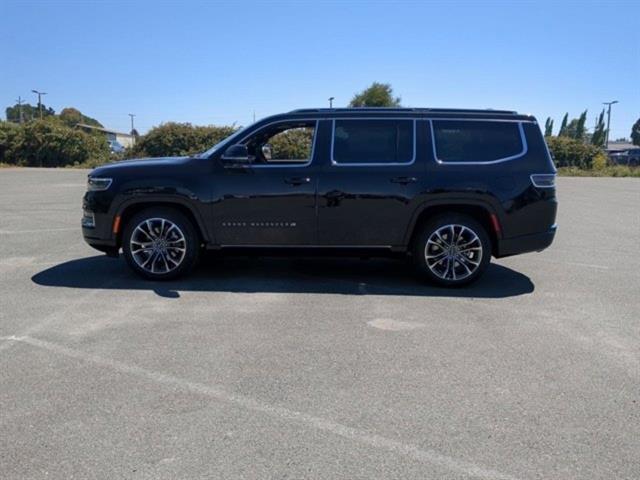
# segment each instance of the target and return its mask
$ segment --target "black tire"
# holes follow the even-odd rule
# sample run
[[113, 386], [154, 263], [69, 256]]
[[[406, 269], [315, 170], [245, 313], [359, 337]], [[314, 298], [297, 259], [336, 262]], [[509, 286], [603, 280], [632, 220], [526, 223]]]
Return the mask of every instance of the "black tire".
[[[422, 227], [415, 237], [412, 247], [412, 256], [415, 267], [422, 276], [435, 284], [445, 287], [458, 287], [472, 283], [482, 275], [490, 262], [491, 254], [491, 241], [485, 229], [478, 221], [467, 215], [455, 213], [436, 216]], [[458, 239], [453, 248], [447, 242], [448, 238]]]
[[[124, 256], [131, 269], [145, 279], [154, 280], [171, 280], [186, 274], [192, 270], [198, 261], [200, 250], [200, 242], [198, 234], [193, 224], [186, 216], [176, 209], [168, 207], [152, 207], [143, 210], [134, 215], [125, 226], [122, 238], [122, 247]], [[156, 238], [160, 238], [165, 232], [165, 249], [161, 245], [155, 246], [146, 246], [136, 242], [143, 241], [153, 243], [154, 238], [148, 235], [145, 231], [156, 233]], [[156, 260], [147, 260], [151, 255], [155, 255]], [[144, 260], [154, 262], [150, 267]], [[150, 252], [142, 251], [158, 248]], [[164, 229], [161, 233], [160, 226]]]

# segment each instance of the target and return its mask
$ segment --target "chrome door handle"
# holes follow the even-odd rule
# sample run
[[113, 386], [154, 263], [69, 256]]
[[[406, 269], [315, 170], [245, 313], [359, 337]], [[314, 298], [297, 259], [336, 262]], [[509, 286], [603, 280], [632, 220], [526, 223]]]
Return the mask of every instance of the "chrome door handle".
[[307, 177], [292, 177], [284, 180], [287, 184], [296, 186], [304, 184], [309, 183], [311, 182], [311, 178]]
[[403, 176], [399, 177], [395, 177], [391, 179], [391, 183], [396, 183], [404, 185], [417, 182], [418, 179], [415, 177], [410, 177]]

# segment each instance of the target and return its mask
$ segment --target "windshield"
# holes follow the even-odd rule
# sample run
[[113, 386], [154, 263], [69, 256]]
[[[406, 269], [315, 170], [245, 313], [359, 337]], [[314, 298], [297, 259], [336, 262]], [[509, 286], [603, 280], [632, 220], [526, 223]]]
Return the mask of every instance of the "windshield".
[[220, 149], [222, 145], [228, 142], [241, 136], [251, 125], [241, 128], [229, 136], [225, 138], [219, 142], [209, 149], [205, 151], [194, 155], [196, 157], [208, 157], [215, 153]]

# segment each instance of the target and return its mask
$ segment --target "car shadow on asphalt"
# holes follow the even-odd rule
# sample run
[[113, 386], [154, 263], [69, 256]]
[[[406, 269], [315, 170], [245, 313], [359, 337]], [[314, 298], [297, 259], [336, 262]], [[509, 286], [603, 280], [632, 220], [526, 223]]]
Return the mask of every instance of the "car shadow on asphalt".
[[233, 257], [208, 255], [197, 269], [185, 278], [164, 282], [145, 281], [129, 270], [122, 257], [115, 259], [104, 256], [96, 256], [78, 259], [56, 265], [34, 275], [31, 280], [40, 286], [91, 289], [150, 290], [163, 297], [178, 298], [181, 291], [252, 293], [302, 293], [358, 295], [384, 295], [434, 297], [488, 298], [505, 298], [531, 293], [536, 287], [526, 275], [493, 262], [482, 277], [472, 285], [454, 289], [440, 288], [429, 284], [420, 279], [407, 262], [393, 259], [375, 259], [363, 260], [355, 258], [315, 257], [286, 258], [276, 257]]

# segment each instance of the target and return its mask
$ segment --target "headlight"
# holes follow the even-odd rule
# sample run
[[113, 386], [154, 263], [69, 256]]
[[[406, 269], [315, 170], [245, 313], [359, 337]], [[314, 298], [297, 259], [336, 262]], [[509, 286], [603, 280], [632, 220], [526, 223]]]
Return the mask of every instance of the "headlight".
[[87, 185], [88, 191], [102, 191], [107, 190], [110, 186], [112, 182], [111, 178], [88, 177]]

